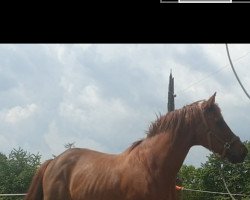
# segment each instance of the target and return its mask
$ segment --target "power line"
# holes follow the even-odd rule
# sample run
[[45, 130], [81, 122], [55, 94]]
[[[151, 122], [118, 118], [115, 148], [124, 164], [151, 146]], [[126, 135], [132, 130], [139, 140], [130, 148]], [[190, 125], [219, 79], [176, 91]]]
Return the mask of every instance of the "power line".
[[[223, 192], [208, 191], [206, 190], [199, 190], [193, 189], [183, 188], [182, 190], [186, 191], [195, 192], [207, 193], [214, 194], [229, 195], [229, 193]], [[250, 196], [250, 195], [242, 194], [232, 194], [230, 195], [237, 196], [246, 196], [244, 197]]]
[[223, 181], [223, 183], [228, 193], [232, 200], [236, 200], [233, 196], [229, 189], [228, 188], [228, 187], [225, 180], [223, 175], [223, 171], [224, 167], [223, 165], [224, 164], [220, 165], [220, 174]]
[[227, 54], [230, 64], [235, 76], [244, 92], [249, 99], [250, 99], [250, 95], [249, 95], [244, 87], [241, 82], [235, 70], [230, 56], [228, 46], [229, 45], [225, 44], [226, 46]]
[[[226, 65], [213, 72], [212, 72], [203, 78], [191, 84], [187, 87], [183, 89], [176, 92], [177, 93], [182, 93], [189, 89], [193, 86], [198, 84], [206, 80], [215, 74], [216, 74], [228, 67], [230, 64], [226, 64]], [[250, 52], [247, 52], [246, 54], [240, 57], [238, 57], [238, 58], [233, 61], [236, 62], [237, 62], [248, 55]]]

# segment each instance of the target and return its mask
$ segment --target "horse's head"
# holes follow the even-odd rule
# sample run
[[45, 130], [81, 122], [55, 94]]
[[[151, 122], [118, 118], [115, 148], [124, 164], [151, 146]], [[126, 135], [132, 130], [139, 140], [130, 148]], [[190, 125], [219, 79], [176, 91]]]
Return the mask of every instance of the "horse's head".
[[203, 127], [204, 132], [206, 136], [204, 140], [206, 144], [203, 146], [205, 146], [212, 151], [219, 154], [222, 158], [226, 158], [232, 163], [238, 163], [243, 162], [247, 154], [247, 149], [237, 136], [233, 133], [224, 120], [219, 107], [215, 103], [215, 99], [216, 93], [206, 101], [204, 101], [200, 104]]

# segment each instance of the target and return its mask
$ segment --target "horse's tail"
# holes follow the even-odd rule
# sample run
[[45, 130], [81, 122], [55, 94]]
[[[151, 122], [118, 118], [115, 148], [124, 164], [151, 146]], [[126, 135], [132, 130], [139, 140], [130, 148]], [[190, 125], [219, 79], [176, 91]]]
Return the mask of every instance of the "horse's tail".
[[42, 164], [36, 173], [33, 178], [27, 194], [24, 200], [43, 200], [43, 191], [42, 182], [44, 173], [48, 165], [52, 159], [51, 159], [49, 160], [48, 160]]

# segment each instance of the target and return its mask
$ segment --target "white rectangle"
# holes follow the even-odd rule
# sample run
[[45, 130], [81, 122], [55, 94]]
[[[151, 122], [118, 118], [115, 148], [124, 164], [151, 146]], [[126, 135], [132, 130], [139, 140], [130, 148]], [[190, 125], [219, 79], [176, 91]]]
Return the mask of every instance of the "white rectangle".
[[196, 0], [198, 1], [194, 0], [178, 0], [178, 3], [232, 3], [232, 0], [207, 0], [201, 1], [203, 0]]

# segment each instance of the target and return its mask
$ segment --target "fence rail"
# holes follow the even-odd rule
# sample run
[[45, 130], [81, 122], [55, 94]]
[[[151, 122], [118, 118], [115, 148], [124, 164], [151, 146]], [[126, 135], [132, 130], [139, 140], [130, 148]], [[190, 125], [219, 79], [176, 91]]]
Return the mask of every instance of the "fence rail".
[[25, 193], [23, 194], [0, 194], [0, 196], [25, 196], [27, 194]]
[[[199, 190], [191, 189], [183, 188], [184, 191], [199, 192], [205, 193], [216, 194], [226, 195], [230, 195], [229, 193], [223, 192], [208, 191], [204, 190]], [[235, 196], [239, 196], [250, 197], [250, 193], [249, 195], [245, 194], [231, 194], [231, 195]]]
[[[200, 190], [192, 189], [184, 188], [181, 190], [185, 191], [196, 192], [207, 193], [214, 194], [229, 195], [231, 194], [224, 192], [206, 191], [208, 190]], [[24, 196], [27, 194], [25, 193], [20, 194], [22, 193], [18, 194], [0, 194], [0, 197], [9, 196]], [[235, 196], [250, 197], [250, 194], [233, 194], [231, 195]]]

